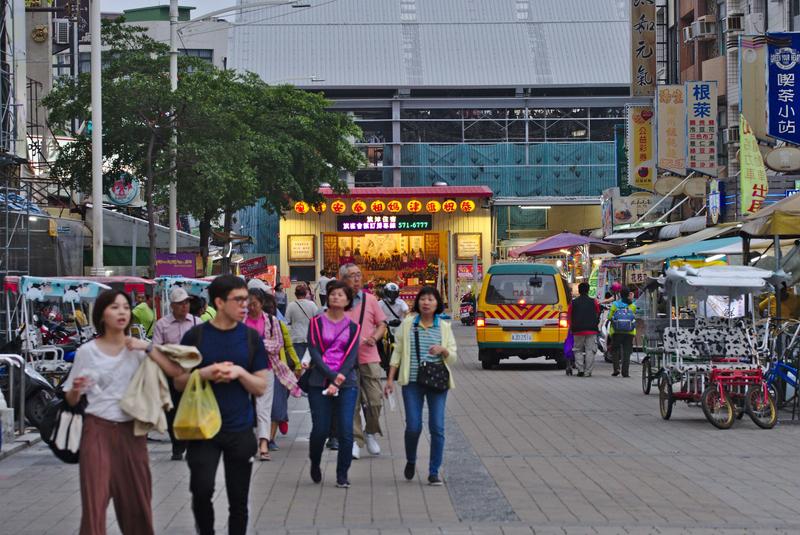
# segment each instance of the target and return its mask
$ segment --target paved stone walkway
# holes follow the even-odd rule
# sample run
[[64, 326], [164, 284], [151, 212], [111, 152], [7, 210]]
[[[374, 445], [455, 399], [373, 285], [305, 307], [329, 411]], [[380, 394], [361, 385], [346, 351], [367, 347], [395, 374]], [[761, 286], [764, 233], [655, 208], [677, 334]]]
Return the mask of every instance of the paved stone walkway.
[[[310, 419], [304, 399], [292, 403], [290, 434], [281, 438], [272, 462], [256, 464], [251, 495], [252, 533], [272, 534], [378, 535], [582, 533], [800, 533], [800, 462], [798, 458], [800, 427], [787, 422], [770, 431], [760, 430], [746, 417], [726, 432], [711, 427], [697, 406], [676, 405], [672, 420], [665, 422], [659, 418], [656, 395], [642, 395], [636, 365], [631, 379], [611, 378], [609, 365], [598, 361], [593, 378], [567, 377], [548, 362], [506, 360], [499, 370], [481, 371], [471, 329], [458, 326], [460, 362], [455, 369], [457, 388], [448, 399], [447, 442], [444, 472], [447, 486], [433, 489], [425, 484], [428, 442], [422, 437], [417, 479], [406, 483], [401, 474], [404, 465], [402, 408], [385, 412], [383, 455], [355, 461], [350, 474], [353, 487], [346, 491], [334, 487], [335, 454], [325, 453], [323, 485], [313, 485], [308, 478], [307, 448]], [[76, 534], [80, 515], [77, 468], [60, 463], [40, 444], [0, 462], [0, 534]], [[189, 505], [188, 470], [184, 463], [169, 461], [169, 444], [151, 442], [156, 533], [193, 534], [193, 521]], [[224, 532], [227, 505], [220, 472], [215, 506], [219, 534]], [[119, 533], [110, 509], [109, 533]]]

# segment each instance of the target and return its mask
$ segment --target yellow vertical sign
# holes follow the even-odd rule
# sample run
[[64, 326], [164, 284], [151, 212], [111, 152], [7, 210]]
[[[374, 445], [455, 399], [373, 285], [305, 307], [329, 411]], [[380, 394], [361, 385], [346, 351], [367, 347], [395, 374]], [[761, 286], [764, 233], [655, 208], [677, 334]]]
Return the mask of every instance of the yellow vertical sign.
[[652, 191], [655, 178], [655, 173], [653, 109], [651, 106], [628, 106], [628, 125], [629, 168], [628, 181], [631, 186], [642, 189]]
[[763, 205], [769, 189], [767, 177], [763, 159], [758, 147], [758, 143], [753, 131], [744, 116], [740, 114], [740, 194], [741, 202], [740, 206], [741, 216], [757, 212]]
[[657, 143], [658, 167], [682, 175], [686, 174], [686, 134], [685, 87], [681, 85], [658, 86], [657, 93]]

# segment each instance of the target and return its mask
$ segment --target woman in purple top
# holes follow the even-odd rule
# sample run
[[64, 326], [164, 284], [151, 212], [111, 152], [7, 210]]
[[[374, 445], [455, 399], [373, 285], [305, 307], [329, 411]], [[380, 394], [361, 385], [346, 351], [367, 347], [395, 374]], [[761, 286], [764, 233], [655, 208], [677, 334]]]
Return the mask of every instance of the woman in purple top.
[[339, 445], [336, 473], [338, 488], [350, 488], [348, 473], [352, 459], [353, 419], [358, 393], [356, 377], [359, 331], [359, 327], [344, 314], [352, 306], [353, 292], [348, 286], [337, 280], [327, 285], [327, 309], [323, 314], [313, 317], [309, 325], [308, 348], [311, 357], [308, 394], [312, 418], [312, 428], [310, 441], [311, 479], [318, 484], [322, 478], [320, 463], [325, 441], [331, 426], [332, 415], [336, 416]]

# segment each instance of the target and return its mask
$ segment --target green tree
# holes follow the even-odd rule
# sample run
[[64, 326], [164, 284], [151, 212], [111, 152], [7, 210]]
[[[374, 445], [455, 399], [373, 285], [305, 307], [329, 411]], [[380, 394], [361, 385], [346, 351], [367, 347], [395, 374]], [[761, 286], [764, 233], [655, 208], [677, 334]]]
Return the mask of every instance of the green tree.
[[264, 208], [273, 214], [287, 210], [295, 200], [320, 201], [319, 184], [326, 182], [339, 192], [347, 191], [341, 170], [354, 172], [363, 161], [362, 155], [347, 139], [361, 134], [358, 128], [347, 115], [327, 111], [328, 102], [320, 96], [288, 86], [268, 86], [252, 73], [241, 75], [226, 71], [194, 72], [179, 84], [179, 99], [187, 108], [178, 112], [180, 124], [179, 153], [191, 152], [186, 158], [195, 164], [180, 171], [178, 183], [179, 205], [184, 213], [190, 213], [200, 221], [201, 244], [207, 245], [212, 221], [220, 216], [224, 217], [223, 232], [227, 236], [231, 231], [232, 216], [235, 211], [253, 205], [259, 197], [265, 197]]
[[[138, 178], [142, 184], [148, 223], [148, 235], [150, 243], [150, 272], [154, 272], [156, 246], [155, 194], [168, 183], [172, 168], [169, 155], [171, 141], [172, 109], [176, 103], [166, 75], [168, 71], [168, 47], [144, 35], [143, 28], [123, 25], [121, 20], [103, 23], [103, 44], [109, 48], [104, 53], [104, 66], [102, 74], [103, 94], [103, 133], [104, 183], [109, 184], [123, 172], [129, 172]], [[90, 74], [84, 73], [76, 81], [66, 77], [59, 79], [52, 92], [42, 102], [50, 110], [49, 121], [55, 125], [64, 124], [75, 118], [89, 119], [91, 115]], [[62, 148], [51, 170], [53, 177], [72, 184], [85, 193], [91, 191], [91, 135], [86, 132]], [[95, 217], [99, 216], [100, 199], [93, 199], [96, 212]], [[183, 62], [184, 72], [188, 66], [187, 62]]]
[[[230, 233], [232, 213], [255, 203], [259, 197], [266, 197], [265, 208], [272, 212], [284, 212], [294, 200], [320, 201], [319, 183], [328, 182], [339, 192], [347, 189], [339, 174], [343, 169], [352, 172], [364, 161], [359, 151], [347, 141], [361, 132], [348, 116], [326, 110], [328, 102], [320, 96], [288, 86], [269, 87], [254, 75], [216, 69], [194, 58], [179, 57], [179, 90], [171, 92], [168, 77], [168, 47], [144, 35], [142, 28], [123, 25], [121, 19], [103, 25], [103, 43], [110, 48], [104, 53], [103, 88], [103, 148], [105, 176], [110, 179], [128, 171], [142, 181], [149, 229], [151, 275], [154, 271], [156, 246], [156, 207], [164, 201], [172, 170], [177, 172], [179, 209], [201, 221], [201, 242], [205, 259], [213, 220], [224, 215], [223, 232]], [[64, 124], [74, 118], [90, 118], [90, 81], [87, 73], [75, 81], [61, 78], [43, 103], [49, 108], [51, 125]], [[87, 132], [62, 148], [50, 174], [85, 191], [91, 191], [91, 137]], [[171, 136], [173, 124], [178, 132], [177, 158], [173, 167], [171, 155]]]

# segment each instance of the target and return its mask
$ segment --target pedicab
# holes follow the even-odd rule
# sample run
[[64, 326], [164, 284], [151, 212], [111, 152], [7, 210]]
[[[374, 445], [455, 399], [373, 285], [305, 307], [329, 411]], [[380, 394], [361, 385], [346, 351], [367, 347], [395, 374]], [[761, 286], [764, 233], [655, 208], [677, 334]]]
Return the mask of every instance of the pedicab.
[[[746, 412], [757, 426], [767, 429], [774, 427], [777, 421], [777, 412], [774, 397], [765, 380], [757, 343], [754, 297], [775, 283], [776, 276], [772, 271], [746, 266], [714, 266], [697, 268], [684, 266], [670, 269], [657, 280], [670, 304], [670, 325], [663, 330], [663, 355], [662, 368], [658, 382], [660, 414], [665, 420], [670, 418], [676, 401], [700, 404], [707, 419], [718, 428], [729, 429]], [[687, 304], [694, 304], [694, 325], [690, 327], [680, 319], [681, 306]]]

